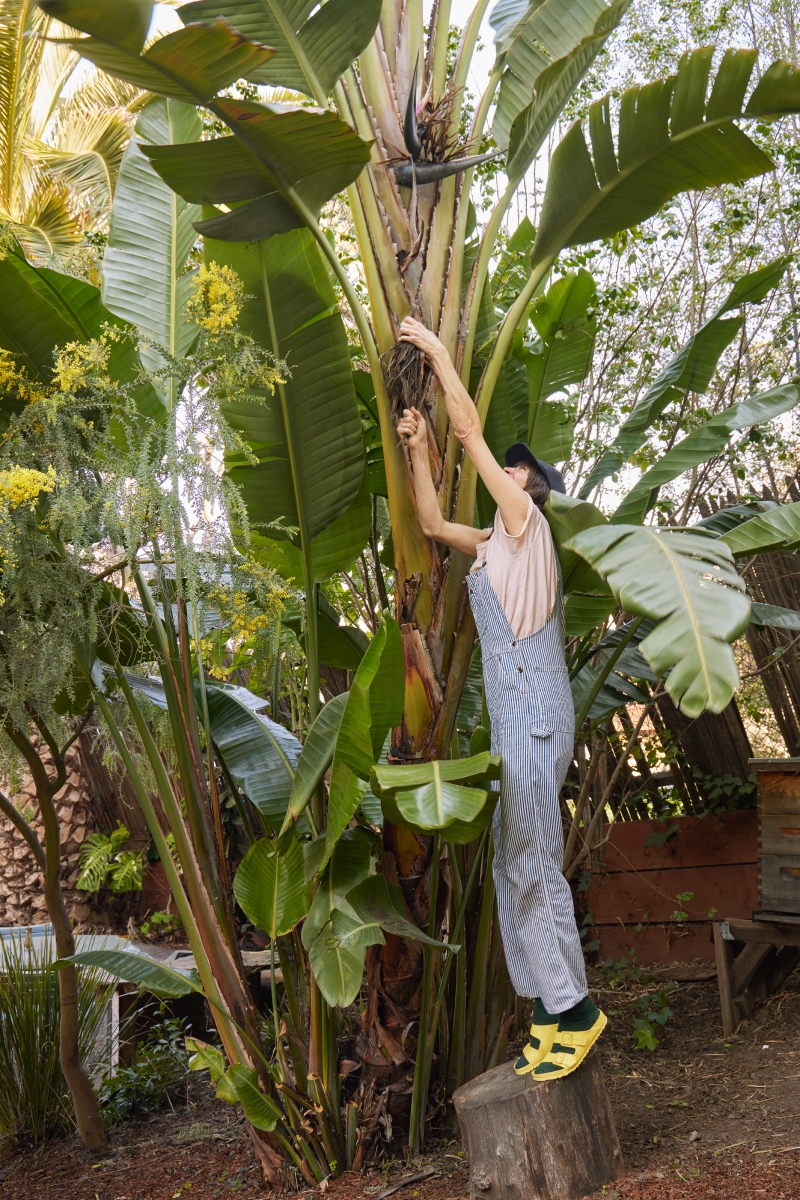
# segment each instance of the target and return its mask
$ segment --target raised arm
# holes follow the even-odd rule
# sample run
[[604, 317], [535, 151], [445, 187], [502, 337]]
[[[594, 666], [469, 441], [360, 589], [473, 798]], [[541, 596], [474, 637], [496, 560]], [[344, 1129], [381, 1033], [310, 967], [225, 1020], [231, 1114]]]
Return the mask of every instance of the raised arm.
[[499, 508], [507, 532], [514, 537], [522, 531], [528, 515], [529, 503], [527, 495], [505, 472], [497, 462], [485, 441], [477, 408], [464, 387], [445, 348], [436, 336], [417, 320], [408, 317], [401, 323], [400, 340], [412, 343], [424, 352], [439, 380], [453, 431], [460, 440], [486, 486]]
[[442, 517], [431, 474], [428, 452], [427, 425], [421, 413], [415, 409], [406, 409], [398, 425], [398, 431], [405, 439], [409, 449], [413, 468], [414, 488], [421, 527], [424, 534], [472, 557], [477, 556], [477, 545], [485, 536], [484, 532], [468, 526], [446, 521]]

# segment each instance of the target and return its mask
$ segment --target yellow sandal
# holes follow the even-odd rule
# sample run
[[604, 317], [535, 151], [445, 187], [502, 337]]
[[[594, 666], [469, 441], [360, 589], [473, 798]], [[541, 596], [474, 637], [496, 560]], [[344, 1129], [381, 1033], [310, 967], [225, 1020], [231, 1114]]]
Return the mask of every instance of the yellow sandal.
[[602, 1011], [589, 1030], [557, 1030], [549, 1052], [538, 1063], [534, 1071], [534, 1078], [540, 1081], [561, 1078], [575, 1071], [584, 1060], [606, 1026], [608, 1017]]
[[[530, 1031], [530, 1041], [523, 1047], [522, 1054], [515, 1063], [514, 1069], [516, 1074], [521, 1076], [531, 1073], [548, 1055], [554, 1042], [558, 1028], [558, 1023], [554, 1022], [547, 1025], [540, 1025], [532, 1024]], [[535, 1047], [531, 1042], [535, 1038], [539, 1044]]]

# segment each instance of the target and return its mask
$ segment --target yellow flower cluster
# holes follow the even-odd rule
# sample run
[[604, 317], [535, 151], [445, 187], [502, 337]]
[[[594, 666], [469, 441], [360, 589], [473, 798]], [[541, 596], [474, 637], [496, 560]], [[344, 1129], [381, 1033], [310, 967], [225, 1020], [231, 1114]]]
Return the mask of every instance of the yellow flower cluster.
[[0, 510], [16, 509], [23, 504], [29, 503], [32, 511], [39, 495], [44, 492], [52, 493], [58, 479], [53, 467], [48, 467], [47, 474], [34, 469], [15, 466], [0, 472]]
[[16, 394], [20, 398], [27, 396], [30, 386], [29, 382], [26, 377], [24, 368], [18, 366], [12, 353], [4, 349], [0, 349], [0, 392]]
[[92, 340], [86, 343], [74, 342], [68, 343], [57, 353], [55, 361], [54, 378], [61, 392], [72, 392], [84, 386], [92, 379], [106, 373], [110, 349], [102, 341]]
[[12, 354], [8, 351], [4, 349], [0, 349], [0, 388], [6, 389], [10, 383], [18, 381], [18, 370]]
[[[224, 621], [224, 627], [202, 640], [202, 653], [212, 677], [223, 680], [228, 678], [234, 666], [246, 666], [250, 669], [251, 687], [266, 686], [266, 677], [273, 660], [276, 625], [283, 607], [292, 598], [288, 588], [272, 571], [253, 559], [240, 563], [241, 578], [232, 586], [220, 586], [211, 593]], [[239, 660], [240, 652], [247, 656]], [[253, 598], [247, 593], [255, 591]]]
[[193, 292], [187, 304], [187, 311], [197, 324], [211, 333], [218, 333], [235, 325], [244, 302], [244, 289], [241, 279], [230, 267], [211, 262], [208, 266], [202, 265], [192, 282]]

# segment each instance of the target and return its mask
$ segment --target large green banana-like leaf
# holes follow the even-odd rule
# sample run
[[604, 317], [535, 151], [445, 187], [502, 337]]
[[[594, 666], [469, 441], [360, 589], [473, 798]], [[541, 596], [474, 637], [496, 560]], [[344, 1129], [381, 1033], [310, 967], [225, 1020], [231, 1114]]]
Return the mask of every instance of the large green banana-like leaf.
[[[311, 541], [306, 564], [302, 548], [289, 541], [268, 538], [257, 532], [252, 533], [253, 552], [256, 558], [276, 571], [287, 580], [293, 579], [302, 587], [307, 568], [309, 583], [323, 583], [337, 572], [348, 568], [353, 564], [369, 541], [372, 514], [368, 475], [365, 470], [361, 486], [354, 499], [341, 515]], [[351, 660], [355, 646], [345, 648], [329, 622], [323, 618], [319, 626], [320, 662], [354, 670], [358, 663]]]
[[[294, 771], [302, 750], [301, 742], [284, 727], [258, 712], [267, 702], [244, 688], [206, 680], [206, 691], [213, 744], [227, 771], [269, 824], [279, 827], [283, 821], [294, 778]], [[132, 689], [143, 692], [154, 705], [167, 710], [167, 701], [163, 685], [159, 679], [126, 673], [126, 681]]]
[[719, 540], [727, 545], [735, 557], [778, 550], [794, 550], [800, 546], [800, 501], [791, 504], [780, 506], [752, 518], [722, 534]]
[[725, 313], [744, 304], [761, 302], [780, 281], [789, 265], [789, 259], [785, 256], [738, 279], [724, 302], [704, 325], [686, 342], [653, 382], [625, 420], [611, 446], [602, 454], [580, 491], [581, 498], [585, 498], [606, 478], [620, 469], [625, 461], [644, 444], [649, 427], [673, 401], [689, 391], [703, 394], [708, 388], [722, 353], [741, 328], [742, 318], [722, 319]]
[[[363, 828], [347, 828], [338, 841], [320, 877], [317, 889], [302, 930], [303, 944], [308, 951], [330, 918], [333, 909], [340, 908], [349, 911], [345, 898], [348, 892], [369, 875], [373, 848], [372, 838]], [[307, 876], [316, 874], [324, 853], [324, 834], [317, 845], [312, 843], [317, 853], [317, 861], [310, 866], [307, 861]]]
[[366, 954], [366, 945], [342, 946], [333, 933], [332, 920], [328, 920], [308, 950], [309, 960], [314, 977], [326, 1001], [330, 1006], [346, 1008], [354, 1002], [359, 993], [362, 984]]
[[[272, 50], [242, 37], [221, 20], [209, 25], [195, 24], [157, 39], [143, 54], [140, 16], [144, 7], [133, 0], [115, 0], [112, 7], [104, 0], [40, 0], [39, 6], [49, 15], [87, 33], [89, 37], [67, 40], [67, 44], [107, 73], [144, 90], [190, 104], [206, 104], [223, 89], [256, 70], [272, 57]], [[110, 13], [119, 14], [119, 21], [114, 20]]]
[[693, 528], [718, 536], [728, 532], [761, 513], [772, 511], [780, 506], [774, 501], [750, 501], [720, 509], [694, 524]]
[[[103, 262], [103, 300], [109, 309], [144, 331], [173, 358], [182, 358], [189, 350], [198, 333], [197, 324], [185, 313], [194, 272], [184, 270], [196, 239], [192, 223], [200, 214], [200, 209], [185, 202], [160, 179], [141, 150], [143, 145], [199, 141], [203, 129], [196, 107], [161, 98], [153, 98], [143, 109], [123, 160], [113, 200], [108, 243]], [[146, 365], [153, 369], [163, 366], [163, 358], [151, 347], [144, 347], [141, 354]], [[178, 380], [163, 384], [168, 409], [177, 403]]]
[[332, 919], [334, 912], [342, 911], [355, 918], [354, 913], [346, 899], [347, 893], [369, 876], [372, 845], [369, 836], [360, 828], [346, 829], [338, 841], [324, 871], [302, 930], [302, 942], [308, 953], [316, 981], [328, 1004], [346, 1006], [353, 1002], [361, 986], [366, 950], [365, 945], [341, 947], [333, 936]]
[[244, 76], [254, 82], [290, 88], [319, 98], [329, 94], [337, 80], [366, 46], [374, 34], [380, 16], [381, 0], [331, 0], [318, 7], [313, 0], [199, 0], [182, 6], [179, 12], [183, 22], [212, 21], [220, 16], [245, 37], [273, 48], [274, 56], [266, 63]]
[[424, 789], [427, 793], [426, 798], [420, 798], [418, 816], [426, 815], [433, 818], [428, 828], [434, 829], [443, 828], [455, 816], [471, 821], [476, 813], [468, 814], [468, 810], [475, 807], [474, 797], [466, 801], [466, 806], [459, 811], [460, 801], [454, 798], [452, 802], [445, 794], [448, 785], [454, 785], [463, 790], [473, 789], [485, 790], [491, 782], [500, 778], [500, 756], [484, 752], [468, 758], [412, 764], [376, 764], [370, 773], [373, 790], [382, 798], [396, 797]]
[[[328, 273], [312, 236], [302, 229], [251, 246], [205, 241], [205, 259], [225, 264], [237, 271], [251, 297], [240, 314], [240, 326], [287, 364], [290, 373], [274, 394], [226, 405], [226, 419], [246, 437], [259, 461], [257, 466], [232, 458], [226, 464], [247, 505], [250, 522], [257, 527], [281, 520], [298, 530], [296, 543], [305, 559], [315, 538], [347, 510], [358, 493], [364, 474], [363, 436], [352, 379], [347, 338]], [[269, 535], [280, 540], [289, 536], [277, 530]]]
[[[639, 645], [655, 626], [654, 621], [643, 621], [632, 628], [632, 621], [616, 626], [597, 642], [585, 648], [571, 671], [571, 687], [576, 718], [584, 712], [586, 703], [599, 678], [604, 677], [603, 682], [585, 715], [590, 721], [595, 721], [632, 703], [648, 703], [649, 696], [631, 680], [643, 680], [655, 684], [657, 677], [641, 653]], [[609, 670], [609, 660], [624, 638], [628, 643]]]
[[438, 830], [450, 842], [465, 843], [478, 837], [490, 820], [498, 798], [498, 792], [488, 790], [489, 784], [500, 777], [500, 756], [485, 751], [465, 759], [403, 765], [377, 764], [371, 772], [372, 790], [379, 797], [386, 816], [391, 821], [423, 834]]
[[284, 1115], [280, 1108], [259, 1088], [257, 1072], [254, 1068], [239, 1064], [235, 1064], [228, 1069], [223, 1078], [235, 1089], [237, 1099], [241, 1104], [248, 1122], [255, 1128], [267, 1132], [271, 1132]]
[[800, 611], [783, 607], [755, 602], [751, 606], [751, 623], [761, 628], [766, 627], [800, 630]]
[[520, 180], [538, 153], [548, 134], [607, 39], [623, 18], [632, 0], [619, 0], [607, 6], [602, 0], [547, 0], [542, 4], [535, 1], [526, 5], [525, 15], [502, 41], [506, 68], [502, 77], [492, 131], [494, 139], [501, 148], [509, 148], [506, 169], [511, 180]]
[[[252, 76], [273, 56], [273, 50], [238, 35], [224, 19], [209, 25], [193, 24], [159, 39], [141, 56], [130, 41], [121, 44], [103, 12], [107, 0], [42, 0], [43, 8], [92, 36], [74, 41], [75, 48], [107, 72], [154, 93], [191, 104], [211, 106], [237, 138], [217, 139], [171, 151], [151, 147], [151, 154], [168, 185], [190, 202], [248, 203], [209, 218], [201, 227], [206, 235], [234, 241], [253, 241], [295, 228], [316, 217], [322, 204], [358, 176], [369, 157], [369, 146], [332, 113], [297, 110], [278, 114], [265, 105], [215, 96], [238, 78]], [[313, 17], [324, 37], [331, 21], [340, 21], [340, 3], [329, 2]], [[269, 0], [274, 15], [279, 0]], [[358, 0], [360, 13], [368, 0]], [[348, 34], [355, 27], [351, 17]]]
[[387, 613], [361, 662], [353, 680], [337, 737], [335, 757], [345, 763], [362, 779], [369, 780], [372, 767], [379, 755], [387, 734], [402, 718], [405, 677], [401, 635], [396, 621]]
[[157, 996], [165, 998], [176, 998], [194, 993], [204, 994], [196, 972], [180, 973], [144, 954], [131, 952], [99, 949], [76, 954], [68, 958], [57, 960], [53, 967], [57, 970], [69, 965], [93, 967], [99, 969], [116, 978], [133, 983]]
[[[105, 324], [129, 331], [129, 326], [106, 309], [102, 303], [99, 289], [80, 279], [45, 268], [37, 268], [28, 263], [19, 248], [12, 248], [0, 260], [0, 286], [4, 301], [0, 309], [0, 346], [12, 352], [31, 380], [38, 380], [47, 385], [51, 384], [55, 350], [70, 342], [87, 342], [101, 337]], [[136, 348], [128, 337], [110, 343], [108, 374], [116, 383], [131, 384], [141, 371]], [[154, 389], [149, 383], [136, 384], [133, 393], [142, 415], [163, 420], [164, 410]], [[4, 404], [13, 412], [13, 402], [6, 399]]]
[[[586, 716], [589, 721], [593, 722], [632, 703], [647, 704], [650, 696], [615, 669], [611, 670], [591, 704]], [[587, 663], [571, 678], [571, 687], [574, 709], [577, 717], [583, 710], [585, 702], [600, 676], [604, 673], [611, 651], [606, 651], [598, 655], [594, 663]]]
[[[380, 944], [384, 943], [383, 931], [389, 932], [398, 937], [417, 941], [436, 948], [445, 948], [445, 944], [430, 938], [407, 916], [402, 891], [398, 885], [389, 883], [382, 874], [376, 874], [368, 877], [348, 893], [346, 899], [355, 917], [338, 909], [333, 914], [332, 927], [334, 935], [342, 946]], [[452, 945], [446, 948], [456, 951], [461, 947]]]
[[[335, 608], [320, 591], [317, 601], [318, 622], [317, 629], [319, 644], [319, 661], [343, 671], [356, 671], [369, 645], [369, 637], [355, 625], [343, 625]], [[322, 539], [331, 532], [332, 526], [319, 535]], [[300, 639], [305, 648], [305, 633]], [[348, 562], [354, 562], [352, 556]], [[357, 496], [353, 503], [357, 503]]]
[[708, 47], [683, 55], [675, 77], [628, 89], [621, 99], [618, 140], [615, 147], [608, 97], [591, 105], [588, 122], [593, 153], [589, 154], [582, 121], [576, 122], [554, 151], [532, 257], [534, 267], [550, 262], [562, 248], [608, 237], [653, 215], [665, 203], [679, 192], [746, 180], [774, 168], [771, 159], [734, 123], [741, 118], [800, 111], [800, 73], [779, 60], [764, 73], [745, 107], [743, 101], [756, 59], [757, 51], [725, 51], [707, 102], [706, 94], [713, 49]]
[[540, 339], [534, 350], [521, 351], [527, 374], [529, 396], [527, 440], [536, 455], [548, 462], [562, 462], [570, 457], [574, 427], [574, 411], [562, 403], [548, 402], [550, 396], [584, 380], [590, 370], [596, 333], [596, 286], [591, 275], [582, 268], [576, 273], [569, 273], [557, 281], [531, 306], [530, 317]]
[[70, 26], [81, 30], [101, 40], [107, 41], [136, 53], [140, 51], [147, 36], [153, 14], [154, 0], [115, 0], [113, 6], [97, 0], [44, 0], [38, 6], [51, 16]]
[[401, 637], [396, 621], [386, 614], [353, 679], [337, 737], [333, 760], [328, 811], [326, 858], [330, 856], [338, 839], [346, 828], [360, 803], [374, 762], [378, 759], [387, 735], [402, 719], [405, 682], [405, 671]]
[[329, 701], [321, 710], [309, 730], [296, 766], [288, 808], [281, 832], [281, 836], [308, 804], [332, 762], [335, 744], [348, 694], [345, 692]]
[[627, 612], [658, 619], [658, 623], [642, 642], [640, 649], [658, 677], [670, 671], [665, 684], [670, 694], [688, 716], [697, 716], [707, 708], [718, 713], [729, 703], [739, 679], [730, 643], [744, 631], [750, 619], [750, 604], [728, 548], [703, 534], [668, 532], [655, 527], [599, 525], [575, 535], [566, 545], [587, 560], [608, 582]]
[[221, 1051], [215, 1047], [196, 1038], [188, 1037], [184, 1040], [185, 1048], [193, 1053], [187, 1064], [189, 1071], [198, 1071], [208, 1070], [212, 1084], [216, 1082], [226, 1071], [226, 1061]]
[[257, 927], [274, 938], [289, 933], [308, 912], [303, 853], [298, 841], [292, 836], [285, 851], [278, 849], [280, 844], [263, 837], [248, 849], [234, 877], [233, 889], [237, 901], [247, 917]]
[[567, 461], [571, 455], [573, 446], [576, 415], [576, 405], [575, 401], [541, 400], [530, 408], [527, 435], [528, 444], [534, 449], [537, 456], [546, 462], [558, 464]]
[[577, 273], [570, 272], [559, 279], [530, 307], [530, 318], [541, 340], [541, 344], [525, 358], [532, 406], [572, 384], [583, 382], [590, 370], [597, 328], [596, 313], [597, 294], [594, 279], [588, 271], [580, 267]]
[[489, 22], [495, 33], [496, 62], [503, 70], [492, 130], [493, 139], [501, 149], [507, 149], [513, 121], [534, 99], [539, 78], [555, 61], [563, 59], [593, 33], [598, 20], [608, 11], [608, 5], [602, 0], [585, 0], [582, 4], [572, 0], [513, 0], [509, 3], [501, 1], [494, 8]]
[[237, 135], [195, 143], [144, 148], [159, 173], [169, 186], [190, 203], [233, 206], [230, 212], [210, 210], [196, 228], [206, 236], [227, 241], [255, 241], [302, 226], [305, 219], [294, 203], [297, 199], [316, 220], [325, 202], [356, 179], [369, 158], [369, 146], [332, 113], [301, 110], [275, 112], [257, 103], [220, 98], [215, 106]]
[[237, 694], [237, 689], [228, 689], [207, 683], [206, 688], [213, 743], [228, 772], [265, 819], [278, 829], [283, 822], [297, 764], [301, 751], [301, 743], [282, 726], [264, 716], [257, 715]]
[[585, 635], [595, 628], [603, 624], [617, 604], [612, 594], [598, 595], [574, 591], [565, 596], [565, 633], [567, 638]]
[[573, 592], [594, 597], [611, 597], [612, 593], [606, 582], [591, 568], [582, 556], [569, 548], [570, 541], [578, 532], [608, 523], [608, 519], [595, 505], [561, 493], [551, 492], [545, 507], [545, 513], [559, 558], [564, 592], [566, 596]]
[[622, 524], [641, 521], [654, 502], [660, 487], [697, 465], [722, 452], [728, 444], [732, 433], [770, 420], [795, 407], [800, 401], [800, 385], [787, 383], [733, 405], [696, 428], [668, 451], [638, 482], [625, 498], [611, 518], [613, 524]]

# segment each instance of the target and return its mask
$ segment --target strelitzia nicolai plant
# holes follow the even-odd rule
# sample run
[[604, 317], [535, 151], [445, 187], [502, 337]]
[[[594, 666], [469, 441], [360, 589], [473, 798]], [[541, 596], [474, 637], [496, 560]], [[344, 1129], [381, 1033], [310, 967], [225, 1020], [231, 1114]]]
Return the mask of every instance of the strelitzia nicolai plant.
[[[405, 662], [405, 707], [393, 737], [393, 756], [414, 764], [443, 758], [449, 745], [475, 636], [463, 589], [466, 561], [423, 539], [414, 511], [409, 468], [392, 430], [409, 374], [400, 362], [384, 367], [403, 317], [412, 311], [438, 332], [474, 396], [497, 451], [521, 434], [565, 433], [564, 412], [537, 367], [522, 379], [509, 360], [517, 332], [537, 317], [531, 307], [563, 248], [606, 237], [641, 221], [682, 190], [736, 182], [770, 169], [771, 163], [740, 126], [800, 108], [797, 71], [775, 62], [751, 88], [755, 51], [725, 51], [711, 80], [713, 52], [707, 48], [685, 56], [675, 77], [628, 90], [616, 117], [606, 97], [568, 131], [553, 155], [539, 228], [516, 248], [531, 263], [498, 324], [493, 308], [489, 272], [503, 216], [525, 172], [627, 5], [503, 3], [494, 10], [497, 60], [468, 128], [462, 135], [463, 89], [487, 1], [480, 0], [464, 28], [456, 61], [448, 73], [449, 4], [439, 3], [425, 40], [421, 3], [330, 2], [320, 8], [275, 0], [258, 8], [240, 0], [201, 0], [179, 10], [186, 27], [142, 51], [152, 8], [146, 2], [117, 5], [113, 20], [100, 2], [43, 0], [42, 8], [90, 34], [75, 44], [103, 69], [178, 101], [208, 107], [230, 136], [142, 147], [160, 175], [188, 204], [207, 207], [195, 222], [210, 260], [234, 266], [253, 298], [243, 314], [250, 330], [293, 370], [270, 413], [244, 399], [228, 413], [262, 461], [230, 463], [253, 521], [265, 526], [281, 515], [297, 533], [263, 538], [263, 555], [302, 582], [307, 608], [310, 718], [318, 709], [318, 583], [365, 545], [364, 451], [345, 343], [331, 312], [329, 269], [348, 303], [365, 352], [382, 439], [396, 573], [396, 608]], [[724, 708], [737, 682], [730, 644], [748, 622], [750, 609], [728, 551], [704, 536], [642, 528], [656, 478], [611, 524], [589, 501], [552, 502], [550, 515], [572, 604], [587, 638], [617, 600], [633, 615], [656, 621], [641, 647], [687, 713]], [[417, 368], [415, 396], [428, 414], [437, 487], [445, 516], [472, 522], [477, 493], [475, 474], [450, 430], [429, 375]], [[509, 181], [472, 254], [467, 241], [474, 220], [468, 190], [494, 105], [492, 133]], [[347, 196], [370, 302], [367, 313], [318, 220], [321, 206], [339, 192]], [[223, 94], [237, 78], [301, 90], [323, 109], [283, 111]], [[715, 418], [719, 435], [785, 411], [798, 398], [790, 385]], [[430, 828], [407, 817], [384, 832], [405, 884], [402, 863], [430, 859]], [[353, 818], [363, 793], [354, 785], [332, 794], [336, 829]], [[604, 683], [601, 670], [581, 695], [577, 716], [587, 719]], [[608, 676], [642, 625], [636, 624], [603, 663]], [[399, 985], [383, 977], [392, 1002], [405, 1002]], [[327, 837], [319, 868], [328, 865], [337, 837]], [[491, 926], [491, 889], [485, 893], [483, 930]]]

